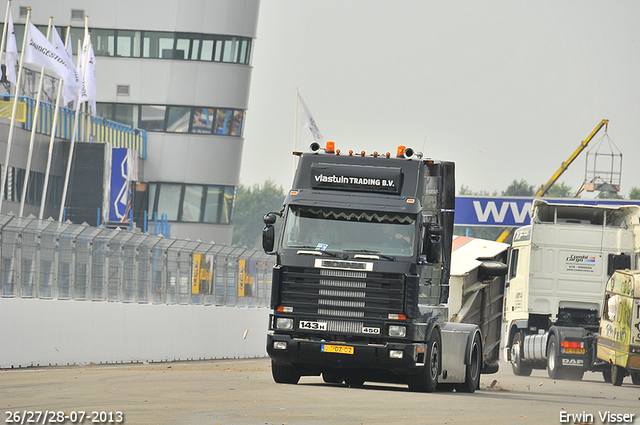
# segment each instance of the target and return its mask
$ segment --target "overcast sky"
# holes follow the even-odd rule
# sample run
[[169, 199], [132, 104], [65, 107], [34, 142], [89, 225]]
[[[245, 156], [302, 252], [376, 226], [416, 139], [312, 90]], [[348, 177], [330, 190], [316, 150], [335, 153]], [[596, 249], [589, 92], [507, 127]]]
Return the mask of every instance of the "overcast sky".
[[[515, 178], [538, 186], [546, 182], [603, 118], [610, 120], [606, 139], [602, 129], [589, 145], [591, 149], [601, 140], [599, 152], [610, 153], [609, 139], [623, 155], [621, 195], [627, 196], [631, 187], [640, 187], [640, 1], [616, 1], [549, 1], [485, 0], [481, 1], [379, 0], [262, 0], [252, 62], [253, 68], [249, 105], [244, 132], [245, 140], [240, 182], [245, 185], [263, 184], [269, 178], [287, 190], [292, 182], [294, 140], [297, 131], [297, 150], [306, 150], [313, 139], [309, 130], [295, 125], [297, 87], [325, 139], [335, 141], [337, 148], [395, 153], [397, 144], [409, 146], [431, 158], [456, 161], [456, 191], [463, 185], [474, 191], [504, 191]], [[586, 157], [584, 151], [559, 181], [578, 189], [585, 179]]]

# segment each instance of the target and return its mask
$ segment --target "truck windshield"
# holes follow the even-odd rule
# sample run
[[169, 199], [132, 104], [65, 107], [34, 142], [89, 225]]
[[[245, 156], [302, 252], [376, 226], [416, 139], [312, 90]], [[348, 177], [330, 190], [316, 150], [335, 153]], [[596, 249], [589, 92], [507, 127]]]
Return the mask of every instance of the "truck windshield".
[[360, 252], [365, 253], [398, 256], [412, 256], [414, 249], [415, 226], [416, 222], [415, 215], [387, 212], [379, 212], [343, 209], [312, 207], [291, 206], [288, 210], [282, 244], [283, 248], [292, 248], [355, 253]]

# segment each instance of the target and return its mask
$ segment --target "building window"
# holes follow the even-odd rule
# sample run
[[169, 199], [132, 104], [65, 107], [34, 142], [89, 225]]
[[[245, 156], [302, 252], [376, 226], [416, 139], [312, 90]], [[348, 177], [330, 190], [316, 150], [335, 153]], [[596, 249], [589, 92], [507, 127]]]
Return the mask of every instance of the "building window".
[[[249, 65], [252, 38], [241, 37], [207, 34], [125, 30], [89, 28], [96, 56], [113, 56], [158, 59], [211, 61]], [[84, 27], [70, 27], [71, 34], [70, 41], [73, 54], [77, 54], [77, 41], [84, 39]], [[19, 50], [21, 50], [24, 31], [24, 24], [15, 24], [15, 35]], [[65, 29], [57, 28], [62, 40], [65, 40]], [[46, 35], [46, 25], [36, 25]]]
[[145, 58], [157, 58], [174, 59], [173, 51], [174, 39], [174, 34], [167, 32], [151, 32], [145, 31], [143, 37], [143, 52], [142, 56]]
[[97, 115], [101, 117], [148, 131], [180, 133], [207, 134], [241, 137], [245, 111], [236, 109], [223, 109], [208, 107], [195, 107], [155, 105], [139, 105], [124, 103], [107, 103], [99, 102], [97, 106]]
[[185, 185], [184, 198], [182, 205], [181, 221], [186, 222], [200, 222], [201, 218], [202, 204], [204, 191], [204, 187], [200, 185]]
[[115, 35], [113, 30], [105, 30], [97, 29], [92, 32], [91, 37], [94, 48], [94, 53], [98, 56], [115, 56]]
[[155, 131], [160, 132], [164, 131], [164, 124], [165, 118], [166, 106], [154, 105], [140, 105], [140, 119], [137, 127], [147, 131]]
[[192, 127], [192, 133], [200, 133], [211, 134], [213, 126], [213, 122], [215, 117], [215, 109], [211, 108], [195, 108], [193, 116]]
[[168, 111], [167, 118], [167, 123], [166, 132], [189, 133], [189, 128], [191, 111], [191, 107], [184, 107], [170, 106]]
[[223, 191], [223, 187], [217, 186], [210, 186], [207, 188], [204, 219], [203, 221], [207, 223], [215, 223], [219, 222], [220, 213], [221, 199]]
[[215, 224], [232, 224], [235, 188], [228, 186], [202, 185], [170, 183], [150, 183], [149, 194], [150, 216], [154, 217], [156, 213], [159, 219], [165, 213], [168, 221], [185, 222], [201, 222]]
[[157, 211], [158, 215], [166, 214], [168, 221], [178, 221], [178, 216], [181, 196], [182, 184], [171, 184], [165, 183], [158, 187], [156, 196], [157, 198], [157, 203], [154, 212]]

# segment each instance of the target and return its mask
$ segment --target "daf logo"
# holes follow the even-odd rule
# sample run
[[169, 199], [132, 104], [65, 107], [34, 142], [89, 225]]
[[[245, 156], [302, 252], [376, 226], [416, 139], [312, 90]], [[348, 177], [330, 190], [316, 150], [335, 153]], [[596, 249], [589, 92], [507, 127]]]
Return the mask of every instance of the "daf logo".
[[583, 360], [581, 359], [569, 359], [563, 358], [562, 361], [562, 365], [565, 366], [583, 366]]

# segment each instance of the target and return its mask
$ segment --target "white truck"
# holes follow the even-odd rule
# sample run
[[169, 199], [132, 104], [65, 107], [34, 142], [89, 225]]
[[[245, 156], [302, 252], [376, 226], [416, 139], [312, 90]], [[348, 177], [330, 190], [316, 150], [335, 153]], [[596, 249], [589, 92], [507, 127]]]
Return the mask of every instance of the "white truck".
[[510, 251], [504, 310], [506, 359], [511, 363], [514, 374], [528, 376], [533, 369], [547, 369], [550, 378], [581, 380], [585, 371], [601, 371], [606, 382], [611, 382], [611, 366], [597, 358], [597, 339], [606, 281], [617, 269], [637, 269], [640, 243], [639, 207], [630, 205], [620, 206], [561, 204], [561, 200], [551, 201], [537, 199], [533, 202], [531, 224], [516, 230]]

